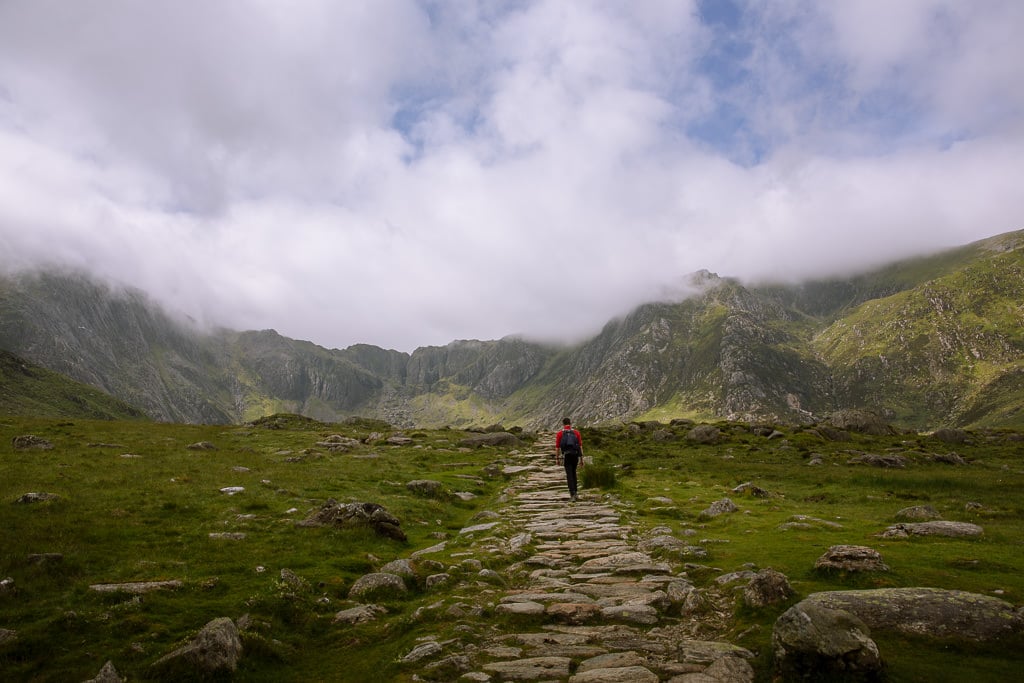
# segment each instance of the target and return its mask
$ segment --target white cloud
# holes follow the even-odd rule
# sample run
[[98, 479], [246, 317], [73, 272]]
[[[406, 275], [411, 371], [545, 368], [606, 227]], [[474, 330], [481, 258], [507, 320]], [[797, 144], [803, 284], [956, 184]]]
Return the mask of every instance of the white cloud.
[[751, 2], [726, 23], [703, 21], [703, 2], [463, 2], [295, 3], [57, 2], [16, 0], [0, 5], [0, 259], [7, 269], [43, 262], [72, 264], [143, 288], [175, 309], [238, 328], [270, 328], [331, 347], [364, 342], [399, 348], [515, 333], [565, 337], [561, 321], [585, 334], [700, 268], [748, 278], [818, 276], [1021, 227], [1024, 203], [1013, 186], [1024, 145], [1024, 88], [1019, 77], [1024, 10], [1014, 1], [880, 3]]

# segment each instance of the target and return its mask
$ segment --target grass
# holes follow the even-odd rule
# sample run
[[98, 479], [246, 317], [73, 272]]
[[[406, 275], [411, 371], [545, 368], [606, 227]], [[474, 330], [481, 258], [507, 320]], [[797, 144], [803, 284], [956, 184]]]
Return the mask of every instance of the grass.
[[[91, 679], [108, 658], [131, 680], [146, 679], [151, 664], [213, 618], [248, 616], [255, 626], [245, 631], [245, 653], [236, 680], [410, 680], [415, 670], [395, 663], [426, 634], [471, 641], [489, 628], [503, 628], [503, 620], [453, 620], [432, 606], [445, 595], [413, 581], [408, 599], [389, 602], [387, 620], [345, 628], [330, 623], [358, 576], [448, 538], [448, 550], [436, 556], [453, 573], [468, 543], [457, 534], [482, 509], [498, 510], [504, 478], [485, 476], [484, 467], [507, 458], [507, 449], [459, 449], [459, 430], [406, 430], [412, 445], [363, 444], [346, 453], [333, 453], [315, 445], [334, 432], [357, 439], [392, 432], [378, 421], [326, 425], [305, 418], [279, 416], [248, 426], [213, 426], [0, 417], [0, 576], [13, 578], [16, 591], [0, 594], [0, 628], [16, 630], [19, 639], [0, 647], [0, 669], [9, 680], [59, 681]], [[709, 584], [720, 572], [771, 566], [787, 575], [800, 597], [816, 591], [898, 586], [930, 586], [997, 595], [1015, 604], [1024, 603], [1024, 467], [1014, 431], [975, 432], [968, 443], [951, 446], [925, 435], [852, 436], [850, 441], [829, 443], [808, 429], [780, 427], [782, 437], [757, 436], [747, 425], [720, 423], [724, 440], [713, 446], [686, 442], [687, 426], [636, 429], [625, 426], [583, 429], [583, 439], [594, 464], [581, 470], [583, 489], [605, 486], [627, 505], [640, 529], [666, 525], [679, 535], [689, 528], [710, 553], [707, 570], [690, 572], [697, 584]], [[1023, 663], [1015, 650], [903, 644], [884, 633], [879, 641], [892, 681], [943, 680], [936, 672], [971, 670], [974, 681], [1009, 680]], [[328, 498], [379, 502], [400, 519], [409, 541], [402, 543], [359, 530], [299, 528], [295, 524]], [[900, 508], [922, 504], [934, 505], [946, 519], [979, 523], [986, 531], [980, 539], [878, 539]], [[759, 680], [769, 680], [770, 626], [787, 605], [753, 611], [736, 605], [730, 638], [759, 653]], [[893, 570], [867, 576], [815, 573], [815, 559], [834, 544], [871, 545]], [[181, 579], [183, 588], [134, 597], [90, 591], [91, 583]], [[905, 469], [884, 470], [846, 464], [853, 453], [900, 453], [910, 462]], [[55, 443], [52, 451], [12, 451], [8, 443], [21, 434], [34, 434]], [[404, 484], [426, 478], [442, 481], [447, 494], [432, 498], [413, 494]], [[731, 497], [741, 512], [706, 520], [700, 512], [723, 497]], [[59, 494], [59, 500], [27, 505], [12, 502], [30, 490]], [[448, 598], [485, 606], [487, 597], [454, 585]], [[954, 450], [970, 463], [958, 466], [933, 462], [928, 456]], [[797, 514], [823, 520], [806, 529], [779, 530]], [[28, 561], [31, 553], [62, 553], [64, 561], [40, 564]], [[481, 558], [487, 567], [503, 571], [512, 559], [498, 555]], [[307, 581], [299, 590], [280, 580], [285, 567]], [[767, 492], [767, 498], [732, 491], [748, 481]], [[244, 540], [213, 539], [217, 532], [244, 532]], [[188, 445], [205, 440], [216, 450], [189, 450]], [[244, 492], [230, 497], [219, 490], [242, 485]], [[470, 501], [447, 495], [456, 490], [475, 494]], [[812, 455], [824, 464], [809, 466]]]

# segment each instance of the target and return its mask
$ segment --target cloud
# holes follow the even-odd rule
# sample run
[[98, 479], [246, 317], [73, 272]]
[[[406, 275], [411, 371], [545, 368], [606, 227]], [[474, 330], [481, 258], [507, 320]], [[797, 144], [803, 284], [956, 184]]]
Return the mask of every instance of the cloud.
[[1019, 76], [1024, 10], [1012, 0], [811, 3], [804, 0], [730, 2], [393, 1], [362, 4], [306, 0], [294, 3], [61, 2], [17, 0], [0, 5], [0, 260], [6, 270], [62, 263], [143, 288], [165, 304], [203, 321], [247, 329], [268, 327], [330, 347], [365, 342], [398, 349], [519, 333], [541, 338], [578, 339], [701, 268], [753, 280], [821, 276], [1020, 228], [1024, 202], [1014, 186], [1024, 145], [1024, 91]]

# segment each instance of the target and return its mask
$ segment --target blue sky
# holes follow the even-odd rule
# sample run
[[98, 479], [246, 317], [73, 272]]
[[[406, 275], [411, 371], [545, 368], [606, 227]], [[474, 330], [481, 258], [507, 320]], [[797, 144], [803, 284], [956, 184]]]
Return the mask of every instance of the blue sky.
[[204, 323], [243, 329], [266, 328], [333, 348], [363, 342], [404, 350], [461, 339], [522, 334], [539, 339], [581, 339], [644, 300], [685, 295], [686, 274], [704, 268], [753, 282], [850, 273], [879, 263], [1024, 227], [1020, 184], [1024, 146], [1024, 4], [1013, 0], [835, 0], [608, 0], [203, 2], [10, 0], [0, 5], [0, 268], [8, 272], [65, 265], [144, 290], [162, 304]]

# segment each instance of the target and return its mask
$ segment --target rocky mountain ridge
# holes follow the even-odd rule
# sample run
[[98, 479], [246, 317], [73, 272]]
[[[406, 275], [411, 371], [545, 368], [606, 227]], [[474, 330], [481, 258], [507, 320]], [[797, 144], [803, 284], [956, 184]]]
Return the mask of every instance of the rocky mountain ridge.
[[853, 277], [789, 285], [750, 285], [702, 271], [692, 278], [700, 293], [685, 300], [646, 303], [576, 347], [556, 347], [511, 337], [490, 341], [456, 341], [441, 347], [422, 347], [410, 354], [362, 344], [339, 350], [287, 338], [273, 331], [200, 331], [172, 318], [136, 290], [116, 291], [79, 274], [37, 273], [0, 278], [0, 348], [102, 390], [161, 421], [238, 423], [276, 412], [294, 412], [329, 421], [352, 415], [383, 418], [397, 425], [460, 426], [498, 422], [532, 427], [553, 425], [565, 413], [585, 423], [678, 417], [810, 422], [843, 408], [868, 408], [908, 427], [1024, 425], [1024, 230], [925, 257], [903, 261]]

